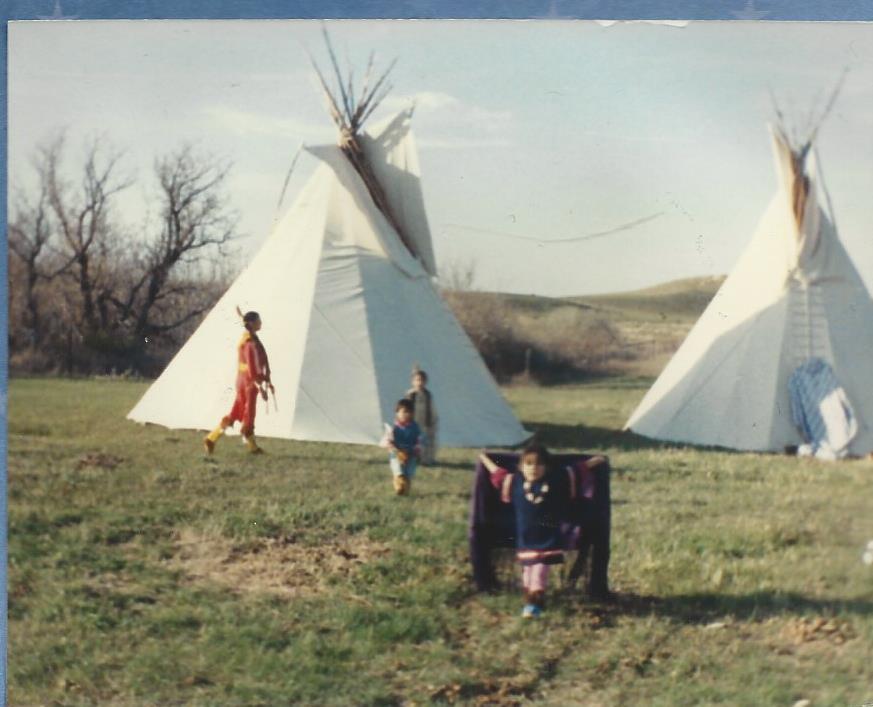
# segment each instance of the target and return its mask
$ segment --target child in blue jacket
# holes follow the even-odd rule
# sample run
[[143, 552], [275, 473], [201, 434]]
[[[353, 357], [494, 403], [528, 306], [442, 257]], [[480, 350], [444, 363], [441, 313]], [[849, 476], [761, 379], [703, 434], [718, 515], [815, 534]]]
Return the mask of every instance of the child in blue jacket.
[[421, 431], [419, 425], [413, 420], [414, 410], [414, 403], [405, 397], [398, 402], [395, 409], [395, 418], [393, 427], [387, 432], [383, 444], [390, 449], [389, 464], [392, 473], [394, 490], [397, 495], [407, 495], [411, 488], [411, 481], [414, 476], [421, 453], [420, 443], [421, 439]]

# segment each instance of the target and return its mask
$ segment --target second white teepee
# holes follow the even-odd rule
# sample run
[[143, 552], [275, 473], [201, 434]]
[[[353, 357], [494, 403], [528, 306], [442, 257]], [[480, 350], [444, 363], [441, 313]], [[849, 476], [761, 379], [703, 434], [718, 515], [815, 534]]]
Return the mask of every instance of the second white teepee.
[[669, 363], [626, 423], [626, 428], [650, 438], [747, 450], [776, 451], [805, 442], [792, 420], [788, 380], [800, 365], [814, 357], [828, 363], [851, 403], [858, 429], [847, 451], [863, 455], [873, 450], [873, 378], [870, 359], [873, 348], [873, 301], [839, 238], [832, 219], [820, 205], [824, 189], [809, 142], [801, 152], [791, 148], [783, 133], [773, 130], [773, 149], [779, 181], [778, 190], [742, 257]]

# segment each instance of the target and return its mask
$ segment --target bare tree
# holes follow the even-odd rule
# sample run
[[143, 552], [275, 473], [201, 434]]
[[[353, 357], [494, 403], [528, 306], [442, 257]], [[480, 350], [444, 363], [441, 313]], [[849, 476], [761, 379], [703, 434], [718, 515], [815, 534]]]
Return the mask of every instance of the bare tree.
[[18, 258], [22, 266], [22, 286], [27, 316], [24, 324], [29, 333], [28, 341], [29, 347], [37, 347], [42, 337], [41, 303], [38, 293], [38, 286], [42, 280], [49, 280], [55, 275], [47, 271], [45, 262], [52, 233], [47, 189], [44, 181], [40, 180], [38, 196], [31, 201], [22, 190], [17, 190], [13, 207], [13, 215], [8, 227], [8, 244], [10, 253]]
[[237, 215], [227, 207], [227, 201], [223, 192], [230, 166], [208, 156], [196, 153], [191, 145], [186, 146], [157, 160], [155, 164], [155, 172], [159, 186], [160, 216], [155, 236], [141, 245], [137, 261], [140, 272], [122, 295], [113, 298], [121, 320], [127, 324], [136, 340], [177, 329], [204, 313], [214, 302], [214, 296], [197, 297], [206, 284], [222, 277], [216, 274], [218, 262], [226, 253], [225, 247], [236, 237]]
[[186, 146], [155, 161], [155, 206], [138, 229], [124, 223], [114, 205], [119, 194], [133, 183], [122, 175], [121, 154], [97, 139], [87, 143], [82, 164], [70, 165], [63, 133], [35, 148], [33, 163], [37, 179], [28, 190], [19, 182], [13, 192], [9, 230], [11, 299], [10, 318], [15, 365], [24, 370], [47, 370], [60, 364], [67, 372], [117, 369], [155, 372], [178, 341], [215, 302], [228, 283], [233, 263], [227, 251], [236, 235], [237, 218], [224, 193], [230, 166]]
[[132, 180], [116, 177], [121, 154], [101, 146], [100, 141], [96, 139], [87, 144], [84, 168], [78, 190], [63, 176], [64, 137], [60, 136], [46, 147], [39, 148], [43, 182], [49, 204], [59, 232], [61, 252], [65, 260], [58, 271], [76, 283], [80, 300], [78, 323], [81, 334], [90, 339], [110, 326], [108, 304], [111, 297], [110, 269], [112, 265], [110, 255], [113, 237], [110, 210], [113, 197], [132, 184]]

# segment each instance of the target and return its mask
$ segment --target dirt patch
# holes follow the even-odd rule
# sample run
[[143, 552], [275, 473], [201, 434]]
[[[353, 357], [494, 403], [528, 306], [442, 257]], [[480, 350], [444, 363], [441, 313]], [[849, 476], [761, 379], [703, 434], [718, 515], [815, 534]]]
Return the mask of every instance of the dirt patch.
[[816, 642], [824, 642], [834, 645], [842, 645], [857, 635], [849, 622], [844, 620], [828, 619], [821, 617], [796, 618], [787, 623], [781, 634], [783, 639], [796, 645], [806, 644]]
[[238, 593], [270, 594], [296, 597], [314, 594], [334, 579], [352, 577], [364, 564], [389, 553], [387, 547], [360, 535], [334, 539], [316, 547], [299, 544], [291, 538], [266, 538], [237, 543], [221, 536], [212, 536], [188, 529], [180, 532], [175, 543], [175, 553], [168, 563], [183, 571], [190, 582], [221, 586]]
[[[535, 690], [536, 676], [531, 676], [526, 679], [522, 677], [511, 679], [486, 679], [470, 684], [453, 683], [437, 687], [429, 684], [429, 700], [451, 704], [468, 704], [477, 707], [518, 707], [528, 700]], [[411, 707], [418, 703], [406, 702], [403, 707]]]
[[90, 467], [108, 470], [115, 469], [124, 459], [120, 457], [99, 452], [90, 452], [81, 457], [77, 462], [76, 468], [81, 469], [86, 467]]
[[780, 617], [772, 617], [763, 621], [743, 625], [740, 631], [741, 637], [757, 639], [764, 642], [771, 650], [780, 655], [801, 655], [811, 653], [842, 651], [843, 646], [857, 637], [857, 633], [849, 620], [821, 617], [795, 617], [787, 619]]

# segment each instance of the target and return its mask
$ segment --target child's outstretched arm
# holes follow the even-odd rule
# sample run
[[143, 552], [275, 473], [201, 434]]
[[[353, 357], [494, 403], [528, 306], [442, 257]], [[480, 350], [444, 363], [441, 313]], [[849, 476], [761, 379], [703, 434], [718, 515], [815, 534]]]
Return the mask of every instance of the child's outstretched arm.
[[481, 453], [478, 458], [482, 464], [490, 473], [490, 480], [493, 487], [501, 492], [501, 500], [504, 502], [510, 502], [509, 491], [509, 485], [511, 481], [511, 477], [508, 471], [504, 468], [499, 466], [489, 457], [485, 454]]
[[483, 452], [479, 456], [479, 460], [488, 471], [493, 474], [500, 470], [500, 467]]
[[393, 428], [386, 423], [384, 425], [384, 433], [382, 438], [378, 446], [392, 450], [396, 449], [394, 445], [393, 432]]

